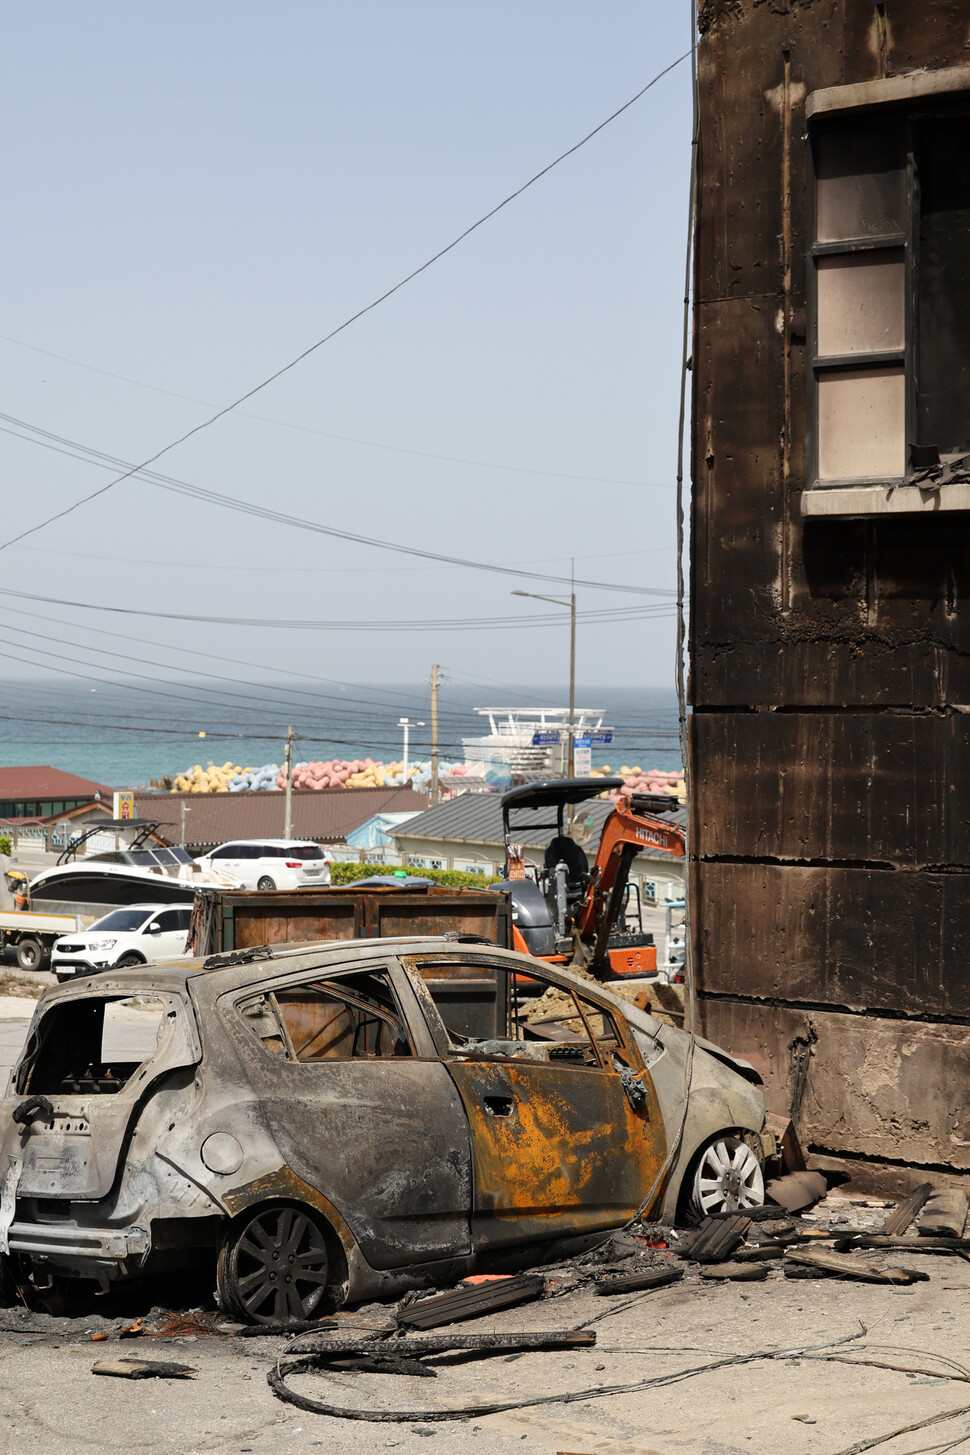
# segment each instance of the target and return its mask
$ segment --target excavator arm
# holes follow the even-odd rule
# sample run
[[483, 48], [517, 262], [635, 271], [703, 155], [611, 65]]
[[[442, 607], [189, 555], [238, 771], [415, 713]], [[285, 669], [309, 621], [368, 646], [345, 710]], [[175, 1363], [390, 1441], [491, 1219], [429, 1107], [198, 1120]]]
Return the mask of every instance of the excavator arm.
[[621, 798], [605, 823], [584, 903], [577, 917], [577, 925], [582, 943], [593, 946], [588, 968], [596, 976], [609, 967], [608, 942], [619, 915], [633, 860], [643, 849], [652, 848], [682, 859], [685, 855], [685, 835], [682, 828], [639, 808], [635, 797], [631, 800]]

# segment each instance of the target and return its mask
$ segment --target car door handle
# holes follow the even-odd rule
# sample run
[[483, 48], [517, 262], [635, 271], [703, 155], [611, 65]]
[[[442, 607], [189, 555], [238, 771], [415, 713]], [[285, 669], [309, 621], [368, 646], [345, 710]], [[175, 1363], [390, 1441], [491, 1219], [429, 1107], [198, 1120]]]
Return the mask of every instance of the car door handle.
[[515, 1108], [515, 1099], [511, 1097], [494, 1095], [485, 1095], [483, 1101], [486, 1111], [490, 1116], [505, 1118], [511, 1118]]

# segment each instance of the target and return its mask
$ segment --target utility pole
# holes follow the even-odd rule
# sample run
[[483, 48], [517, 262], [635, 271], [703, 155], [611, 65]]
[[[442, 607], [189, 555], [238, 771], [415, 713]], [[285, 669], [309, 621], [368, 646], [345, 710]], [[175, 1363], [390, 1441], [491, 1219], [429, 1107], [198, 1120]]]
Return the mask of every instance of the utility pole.
[[186, 830], [186, 814], [192, 810], [187, 806], [183, 800], [180, 805], [181, 813], [181, 834], [180, 843], [184, 849]]
[[439, 765], [438, 742], [438, 710], [439, 666], [435, 663], [431, 669], [431, 766], [430, 801], [431, 808], [436, 806], [439, 800]]
[[[568, 732], [568, 763], [566, 777], [571, 780], [575, 777], [575, 671], [576, 649], [576, 606], [575, 583], [575, 559], [571, 557], [570, 627], [569, 717]], [[573, 826], [575, 806], [570, 802], [567, 812], [567, 832], [571, 835]]]
[[292, 725], [289, 725], [286, 742], [285, 767], [285, 813], [284, 838], [290, 839], [292, 835], [292, 760], [294, 731]]

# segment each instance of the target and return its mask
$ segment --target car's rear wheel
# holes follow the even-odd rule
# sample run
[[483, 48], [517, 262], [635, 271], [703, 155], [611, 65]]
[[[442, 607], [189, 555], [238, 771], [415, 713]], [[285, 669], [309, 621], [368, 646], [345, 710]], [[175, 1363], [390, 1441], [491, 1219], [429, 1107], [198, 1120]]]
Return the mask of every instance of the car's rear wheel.
[[701, 1150], [695, 1162], [690, 1194], [690, 1212], [697, 1218], [720, 1212], [736, 1212], [764, 1204], [764, 1179], [761, 1161], [752, 1147], [743, 1140], [731, 1135], [721, 1135], [712, 1139]]
[[227, 1311], [243, 1320], [286, 1327], [312, 1321], [325, 1311], [324, 1305], [331, 1276], [327, 1233], [321, 1221], [308, 1209], [279, 1204], [254, 1211], [244, 1220], [231, 1225], [220, 1250], [217, 1266], [217, 1285], [220, 1299]]
[[22, 970], [30, 972], [43, 970], [46, 958], [46, 953], [42, 944], [39, 940], [31, 937], [26, 937], [17, 942], [16, 953], [18, 967]]
[[273, 891], [277, 887], [275, 882], [270, 876], [261, 876], [257, 882], [257, 889], [263, 891]]

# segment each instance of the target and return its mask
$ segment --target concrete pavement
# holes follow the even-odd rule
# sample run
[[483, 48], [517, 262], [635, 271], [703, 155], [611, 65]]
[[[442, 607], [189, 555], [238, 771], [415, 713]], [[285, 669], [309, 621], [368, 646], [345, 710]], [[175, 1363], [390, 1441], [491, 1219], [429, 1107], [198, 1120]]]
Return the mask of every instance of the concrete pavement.
[[[941, 1360], [961, 1357], [970, 1339], [970, 1285], [957, 1260], [924, 1256], [917, 1261], [931, 1279], [910, 1289], [825, 1281], [789, 1281], [776, 1266], [762, 1284], [712, 1284], [689, 1279], [653, 1293], [603, 1299], [584, 1289], [455, 1327], [454, 1333], [565, 1330], [595, 1319], [596, 1348], [439, 1363], [437, 1379], [341, 1373], [297, 1376], [293, 1387], [341, 1406], [415, 1411], [404, 1423], [363, 1423], [306, 1413], [278, 1402], [266, 1384], [266, 1370], [286, 1345], [282, 1337], [243, 1338], [219, 1335], [91, 1342], [92, 1315], [56, 1320], [47, 1331], [32, 1335], [15, 1312], [0, 1310], [0, 1450], [15, 1455], [80, 1455], [120, 1450], [156, 1455], [278, 1455], [320, 1449], [358, 1455], [394, 1448], [406, 1455], [427, 1451], [429, 1438], [450, 1455], [504, 1455], [525, 1449], [548, 1455], [737, 1455], [758, 1450], [777, 1455], [840, 1455], [863, 1440], [970, 1403], [965, 1378]], [[91, 1374], [96, 1360], [138, 1356], [189, 1363], [199, 1372], [187, 1382], [115, 1380]], [[552, 1395], [552, 1403], [440, 1425], [420, 1421], [419, 1411]], [[970, 1432], [970, 1413], [888, 1444], [887, 1455], [939, 1449]], [[572, 1400], [554, 1398], [662, 1377], [672, 1380], [659, 1387]], [[345, 1332], [378, 1328], [389, 1311], [372, 1308], [346, 1320]], [[825, 1357], [800, 1358], [800, 1351], [822, 1344]], [[750, 1357], [765, 1350], [783, 1354], [768, 1360]], [[894, 1369], [870, 1367], [863, 1360], [893, 1363]], [[677, 1378], [680, 1372], [705, 1367], [705, 1371]]]

